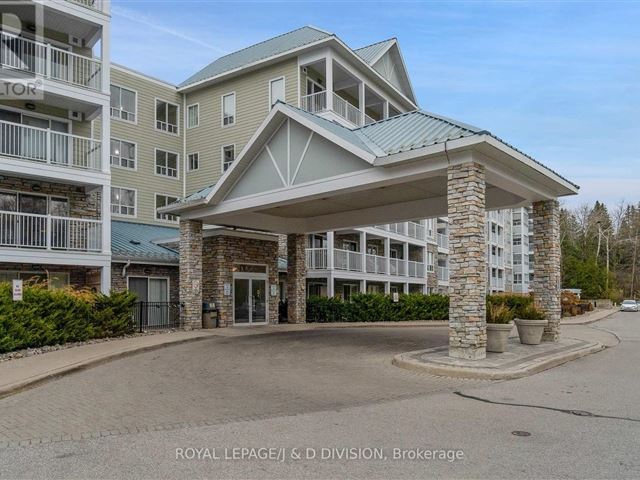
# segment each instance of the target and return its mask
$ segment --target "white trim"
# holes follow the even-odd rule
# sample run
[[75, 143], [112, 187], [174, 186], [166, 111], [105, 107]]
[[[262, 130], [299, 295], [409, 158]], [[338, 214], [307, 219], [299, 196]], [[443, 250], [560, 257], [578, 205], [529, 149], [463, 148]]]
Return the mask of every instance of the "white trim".
[[[29, 110], [25, 108], [14, 107], [8, 105], [0, 104], [0, 110], [5, 110], [10, 111], [24, 115], [32, 116], [32, 117], [50, 120], [54, 120], [59, 122], [68, 124], [69, 128], [68, 134], [72, 134], [73, 121], [71, 119], [57, 116], [57, 115], [48, 114]], [[87, 123], [85, 122], [77, 122], [80, 123]], [[82, 138], [88, 138], [87, 136]], [[28, 125], [20, 124], [26, 126]]]
[[[221, 128], [228, 128], [237, 125], [237, 99], [236, 92], [232, 91], [221, 95], [220, 98], [220, 102]], [[234, 102], [234, 108], [233, 123], [225, 125], [224, 122], [224, 98], [228, 96], [233, 96]]]
[[274, 167], [278, 175], [282, 182], [283, 186], [287, 186], [289, 184], [285, 180], [269, 148], [268, 143], [266, 146], [265, 144], [265, 149], [268, 155], [271, 160]]
[[[109, 102], [108, 106], [109, 110], [109, 119], [119, 121], [124, 123], [137, 125], [139, 117], [138, 110], [139, 112], [139, 95], [138, 91], [130, 87], [111, 82], [109, 86]], [[110, 87], [112, 86], [132, 92], [135, 94], [135, 104], [134, 121], [123, 119], [120, 117], [116, 117], [112, 116], [111, 112], [110, 93]]]
[[134, 192], [134, 215], [128, 215], [119, 213], [115, 213], [112, 211], [113, 201], [113, 195], [111, 195], [111, 201], [109, 210], [112, 217], [125, 218], [137, 218], [138, 208], [138, 193], [137, 189], [129, 187], [123, 187], [115, 185], [109, 185], [110, 189], [116, 188], [123, 190], [129, 190]]
[[[110, 167], [120, 169], [126, 171], [138, 171], [138, 144], [139, 143], [115, 137], [111, 137], [109, 141], [109, 149], [108, 154]], [[110, 148], [111, 144], [111, 140], [116, 140], [116, 141], [129, 143], [134, 145], [135, 149], [134, 166], [133, 168], [128, 167], [124, 167], [120, 165], [113, 165], [111, 162], [111, 152]]]
[[[199, 102], [197, 102], [186, 106], [186, 110], [185, 127], [187, 129], [191, 129], [196, 128], [200, 126], [199, 121], [200, 117]], [[189, 125], [189, 111], [193, 106], [197, 107], [198, 112], [197, 117], [197, 121], [196, 125], [190, 126]]]
[[[180, 112], [181, 110], [180, 105], [166, 100], [160, 97], [154, 97], [154, 114], [153, 118], [154, 126], [155, 131], [156, 131], [174, 136], [179, 137], [181, 133], [180, 120]], [[157, 114], [158, 102], [162, 102], [176, 107], [177, 109], [176, 117], [177, 125], [175, 125], [177, 132], [171, 132], [167, 130], [163, 130], [157, 127]], [[162, 122], [168, 125], [171, 125], [167, 122]], [[167, 111], [167, 121], [168, 119], [168, 109]]]
[[[153, 207], [154, 211], [154, 217], [155, 221], [169, 224], [174, 225], [179, 224], [179, 219], [173, 220], [158, 218], [159, 210], [157, 206], [157, 197], [160, 196], [164, 197], [168, 200], [171, 197], [176, 199], [173, 201], [177, 201], [179, 199], [179, 195], [170, 195], [170, 194], [154, 192], [154, 203]], [[166, 215], [176, 215], [171, 213], [160, 213]], [[174, 202], [169, 202], [172, 203]]]
[[175, 94], [177, 91], [177, 86], [174, 85], [160, 79], [153, 77], [141, 72], [132, 69], [123, 65], [111, 62], [111, 68], [118, 71], [146, 80], [167, 88], [174, 90]]
[[[220, 151], [221, 153], [221, 171], [223, 175], [228, 171], [230, 171], [235, 164], [237, 163], [238, 157], [236, 153], [236, 145], [237, 144], [233, 143], [231, 144], [221, 145]], [[224, 168], [225, 161], [224, 158], [224, 149], [227, 147], [231, 147], [229, 146], [233, 146], [234, 152], [234, 159], [230, 164], [226, 171]]]
[[[154, 147], [154, 158], [153, 156], [154, 161], [153, 166], [154, 164], [154, 175], [161, 178], [165, 178], [171, 180], [180, 180], [181, 169], [180, 168], [180, 153], [169, 150], [163, 149], [165, 148]], [[159, 151], [177, 155], [176, 164], [176, 170], [177, 174], [175, 177], [173, 176], [157, 173], [157, 152]], [[167, 169], [168, 171], [168, 164]]]
[[271, 87], [272, 83], [278, 81], [282, 80], [283, 82], [283, 92], [285, 97], [283, 100], [286, 104], [286, 79], [284, 75], [268, 80], [268, 110], [271, 110], [273, 107], [273, 102], [271, 97], [272, 91]]
[[[199, 165], [200, 167], [200, 163], [199, 150], [195, 152], [187, 153], [186, 156], [186, 168], [188, 173], [193, 172], [200, 170]], [[194, 169], [191, 168], [190, 162], [190, 158], [193, 154], [198, 156], [198, 167]]]
[[[127, 291], [130, 291], [130, 287], [129, 280], [132, 278], [142, 278], [147, 280], [147, 293], [148, 295], [148, 289], [149, 287], [148, 282], [150, 279], [161, 280], [167, 280], [167, 292], [166, 299], [167, 297], [167, 302], [171, 302], [171, 298], [170, 293], [171, 292], [170, 285], [171, 280], [169, 276], [157, 276], [149, 275], [149, 276], [142, 274], [135, 274], [131, 275], [127, 274], [125, 278], [126, 278], [127, 282]], [[147, 303], [149, 301], [147, 297]]]
[[[231, 295], [232, 297], [232, 325], [241, 327], [245, 326], [262, 325], [268, 325], [269, 323], [270, 284], [269, 277], [269, 264], [245, 262], [233, 262], [233, 265], [240, 265], [265, 266], [265, 272], [233, 272], [232, 277], [233, 282]], [[265, 317], [264, 322], [253, 322], [253, 308], [249, 308], [249, 317], [247, 323], [236, 323], [235, 306], [235, 284], [236, 280], [249, 280], [249, 296], [251, 296], [252, 290], [252, 284], [254, 280], [260, 281], [264, 281], [265, 287], [264, 291]]]

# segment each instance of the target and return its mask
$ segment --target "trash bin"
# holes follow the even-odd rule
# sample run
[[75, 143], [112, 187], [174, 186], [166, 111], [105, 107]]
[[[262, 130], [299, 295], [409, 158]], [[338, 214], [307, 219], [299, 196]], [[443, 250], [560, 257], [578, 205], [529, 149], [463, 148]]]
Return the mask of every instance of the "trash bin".
[[[211, 303], [207, 302], [203, 302], [202, 313], [202, 329], [211, 329], [217, 327], [217, 312], [215, 308], [215, 305], [212, 301]], [[216, 318], [214, 319], [212, 314], [216, 314]]]

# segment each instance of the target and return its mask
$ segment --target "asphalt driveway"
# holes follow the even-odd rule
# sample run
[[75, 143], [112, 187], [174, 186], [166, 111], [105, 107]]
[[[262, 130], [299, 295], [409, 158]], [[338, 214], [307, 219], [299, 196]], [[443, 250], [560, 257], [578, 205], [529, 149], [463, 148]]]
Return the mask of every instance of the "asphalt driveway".
[[435, 327], [379, 328], [328, 329], [209, 339], [199, 342], [174, 346], [121, 359], [44, 384], [39, 387], [0, 400], [0, 443], [22, 441], [26, 444], [127, 434], [142, 431], [220, 424], [239, 420], [278, 417], [409, 398], [433, 392], [453, 389], [473, 382], [456, 379], [447, 379], [409, 372], [390, 365], [391, 358], [398, 353], [447, 344], [447, 329]]

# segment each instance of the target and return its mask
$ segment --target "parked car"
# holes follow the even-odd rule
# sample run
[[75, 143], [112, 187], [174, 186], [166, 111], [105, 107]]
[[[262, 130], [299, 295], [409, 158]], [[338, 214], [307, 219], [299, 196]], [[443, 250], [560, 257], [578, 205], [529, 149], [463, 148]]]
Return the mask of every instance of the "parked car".
[[638, 303], [634, 300], [625, 300], [621, 303], [620, 310], [621, 311], [639, 312], [638, 311]]

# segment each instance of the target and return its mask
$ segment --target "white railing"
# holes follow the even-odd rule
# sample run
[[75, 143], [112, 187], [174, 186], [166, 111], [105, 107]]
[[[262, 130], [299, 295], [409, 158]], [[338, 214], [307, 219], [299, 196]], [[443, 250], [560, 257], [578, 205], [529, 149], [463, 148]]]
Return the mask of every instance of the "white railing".
[[0, 121], [0, 155], [16, 157], [32, 161], [84, 169], [101, 170], [101, 142], [92, 139], [45, 129], [27, 126], [10, 122]]
[[437, 243], [438, 247], [446, 249], [450, 248], [449, 247], [449, 242], [448, 235], [437, 233]]
[[0, 66], [28, 72], [32, 74], [49, 78], [59, 81], [100, 91], [102, 86], [102, 61], [73, 53], [44, 43], [31, 40], [7, 33], [3, 31], [0, 35]]
[[494, 289], [503, 290], [505, 287], [505, 279], [503, 278], [497, 278], [491, 277], [490, 284], [490, 288]]
[[301, 108], [306, 111], [312, 113], [318, 113], [327, 110], [326, 91], [319, 92], [301, 97]]
[[0, 247], [34, 248], [41, 249], [92, 252], [100, 252], [102, 248], [102, 222], [98, 220], [81, 219], [14, 212], [0, 211]]
[[389, 258], [389, 264], [390, 274], [400, 276], [406, 276], [407, 272], [407, 263], [405, 260], [396, 258]]
[[490, 263], [492, 266], [499, 267], [503, 267], [504, 265], [504, 257], [496, 255], [491, 255], [490, 258]]
[[449, 271], [448, 267], [444, 267], [438, 266], [437, 273], [437, 277], [439, 281], [448, 282], [449, 280]]
[[413, 222], [407, 222], [407, 235], [414, 238], [421, 240], [425, 240], [425, 228], [423, 225]]
[[306, 263], [307, 269], [313, 270], [322, 269], [327, 269], [327, 248], [306, 248]]
[[366, 114], [364, 116], [364, 125], [368, 125], [377, 122], [378, 120], [373, 119], [373, 118]]
[[418, 278], [425, 278], [425, 267], [424, 263], [420, 262], [412, 261], [408, 261], [408, 276]]
[[387, 270], [387, 257], [370, 254], [366, 254], [365, 258], [366, 270], [367, 273], [386, 274]]
[[356, 252], [338, 249], [334, 249], [334, 269], [362, 272], [363, 270], [363, 256], [361, 252]]
[[353, 124], [357, 126], [362, 126], [362, 118], [361, 111], [356, 107], [350, 103], [339, 96], [334, 92], [333, 95], [333, 111], [340, 116]]
[[67, 0], [73, 3], [78, 4], [80, 5], [97, 11], [104, 12], [104, 2], [101, 0]]

